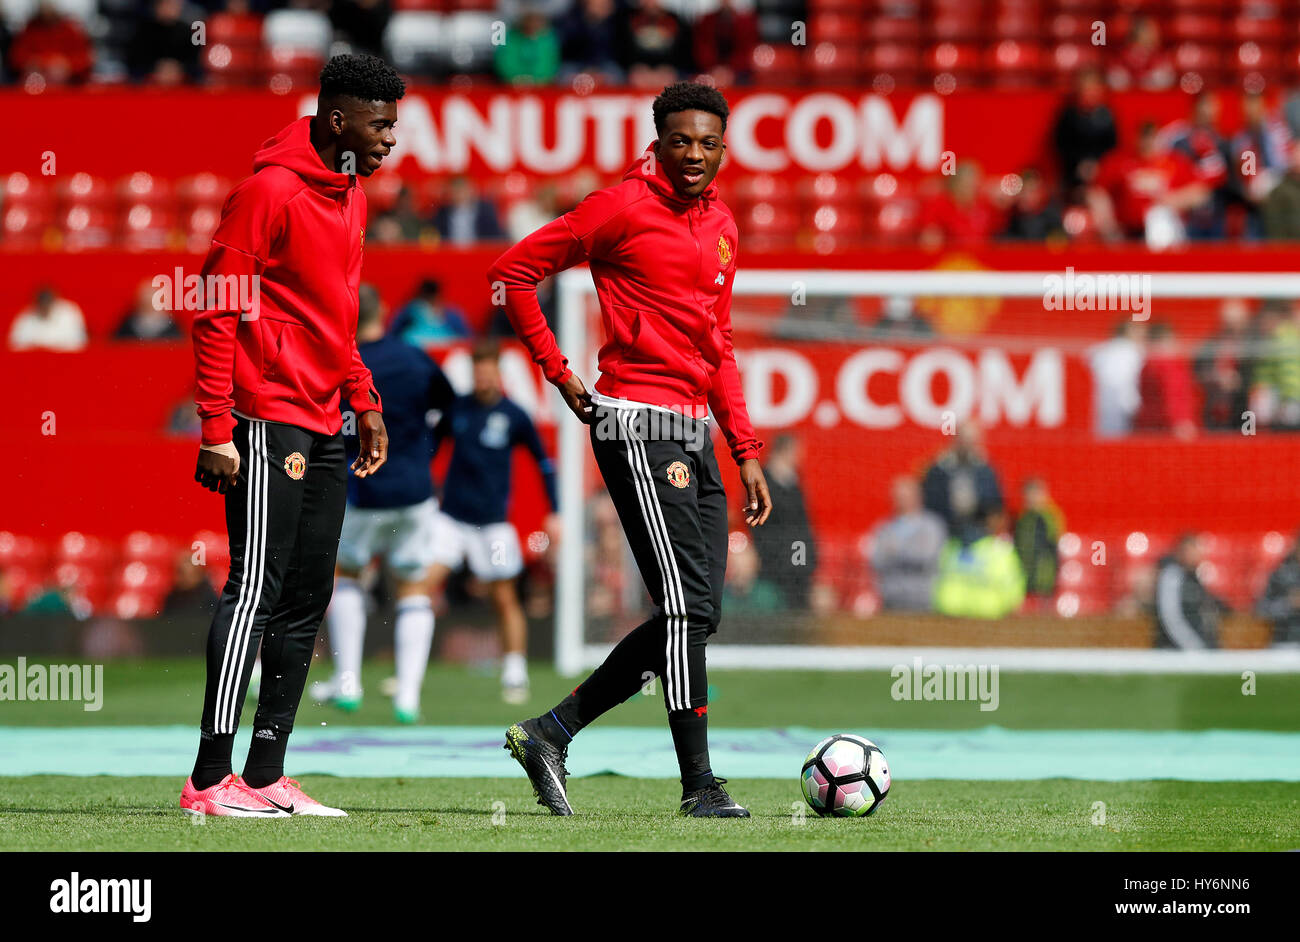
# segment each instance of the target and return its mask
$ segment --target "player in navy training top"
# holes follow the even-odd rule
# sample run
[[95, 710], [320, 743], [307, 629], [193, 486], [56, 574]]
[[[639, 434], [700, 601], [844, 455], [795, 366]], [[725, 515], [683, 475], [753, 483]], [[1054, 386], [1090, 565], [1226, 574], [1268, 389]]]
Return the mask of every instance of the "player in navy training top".
[[[337, 562], [335, 592], [328, 612], [331, 646], [335, 659], [334, 679], [311, 686], [312, 697], [350, 711], [359, 708], [363, 694], [360, 675], [366, 620], [365, 597], [357, 578], [374, 557], [382, 555], [397, 581], [395, 636], [397, 683], [394, 707], [398, 722], [413, 723], [418, 719], [419, 698], [434, 631], [429, 579], [433, 556], [436, 509], [430, 470], [434, 441], [427, 415], [433, 410], [446, 410], [456, 395], [439, 367], [426, 353], [392, 333], [384, 335], [381, 301], [372, 286], [363, 285], [359, 291], [358, 348], [361, 359], [391, 394], [385, 401], [390, 437], [389, 461], [380, 476], [348, 479], [348, 499]], [[344, 433], [349, 456], [358, 447], [352, 424], [345, 414]]]
[[456, 398], [435, 427], [436, 448], [449, 438], [455, 447], [444, 482], [434, 552], [435, 561], [430, 578], [435, 593], [450, 572], [465, 562], [475, 577], [486, 584], [500, 620], [503, 653], [503, 698], [517, 704], [527, 699], [526, 622], [514, 580], [522, 570], [522, 556], [516, 531], [507, 520], [513, 450], [521, 444], [531, 452], [542, 474], [551, 508], [545, 527], [554, 539], [558, 533], [555, 469], [528, 414], [502, 393], [497, 344], [483, 341], [473, 348], [474, 393]]

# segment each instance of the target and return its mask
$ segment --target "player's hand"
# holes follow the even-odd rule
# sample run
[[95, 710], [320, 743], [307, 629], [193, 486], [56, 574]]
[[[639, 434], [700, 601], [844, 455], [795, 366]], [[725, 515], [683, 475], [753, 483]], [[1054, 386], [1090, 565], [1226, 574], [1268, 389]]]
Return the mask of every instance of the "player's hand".
[[582, 381], [576, 374], [572, 374], [565, 382], [557, 387], [569, 408], [585, 424], [589, 424], [594, 420], [593, 407], [590, 395]]
[[200, 445], [194, 480], [209, 490], [223, 494], [230, 488], [236, 486], [241, 463], [239, 453], [233, 441], [217, 445]]
[[350, 467], [358, 478], [364, 478], [373, 474], [386, 462], [388, 450], [388, 439], [385, 425], [381, 413], [372, 410], [362, 413], [359, 418], [359, 454]]
[[751, 458], [743, 462], [740, 467], [740, 478], [747, 492], [748, 501], [744, 510], [746, 522], [750, 527], [763, 525], [769, 517], [772, 507], [771, 498], [765, 476], [757, 459]]

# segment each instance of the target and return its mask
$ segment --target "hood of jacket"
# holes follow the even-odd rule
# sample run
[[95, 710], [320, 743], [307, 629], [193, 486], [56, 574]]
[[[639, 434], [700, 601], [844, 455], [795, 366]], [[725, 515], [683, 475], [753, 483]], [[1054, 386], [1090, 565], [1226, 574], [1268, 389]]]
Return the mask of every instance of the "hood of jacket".
[[352, 175], [337, 172], [327, 168], [311, 142], [310, 135], [311, 117], [303, 117], [289, 125], [276, 135], [265, 142], [254, 158], [254, 173], [268, 166], [282, 166], [296, 174], [315, 190], [332, 198], [338, 198], [352, 186], [354, 179]]

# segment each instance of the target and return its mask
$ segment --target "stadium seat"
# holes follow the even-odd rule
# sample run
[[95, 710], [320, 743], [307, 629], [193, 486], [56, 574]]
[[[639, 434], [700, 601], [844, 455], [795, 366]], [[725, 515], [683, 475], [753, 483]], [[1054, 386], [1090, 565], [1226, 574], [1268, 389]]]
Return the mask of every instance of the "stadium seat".
[[222, 11], [214, 13], [206, 19], [206, 38], [208, 43], [225, 43], [231, 45], [260, 46], [263, 38], [263, 22], [261, 17], [251, 14], [234, 14]]
[[176, 180], [174, 190], [175, 196], [186, 206], [215, 205], [219, 208], [231, 188], [231, 182], [208, 171]]
[[52, 207], [39, 205], [27, 205], [20, 203], [5, 207], [0, 222], [0, 238], [7, 247], [33, 249], [41, 246], [47, 232], [55, 222]]
[[799, 85], [802, 80], [802, 62], [803, 56], [800, 51], [786, 45], [777, 45], [761, 44], [755, 47], [751, 60], [756, 78], [764, 85]]
[[173, 199], [172, 188], [169, 181], [144, 171], [138, 171], [119, 180], [115, 187], [115, 192], [120, 205], [124, 207], [139, 204], [154, 206], [162, 206], [171, 203]]
[[280, 9], [268, 13], [263, 22], [263, 43], [270, 51], [285, 50], [315, 54], [322, 59], [328, 55], [333, 35], [333, 31], [328, 17], [323, 13], [314, 10], [300, 9]]
[[789, 246], [790, 234], [798, 229], [798, 215], [784, 202], [763, 201], [755, 203], [743, 217], [741, 228], [746, 234], [746, 245], [750, 251], [771, 251]]
[[922, 40], [922, 31], [920, 22], [914, 17], [902, 17], [882, 16], [872, 20], [867, 24], [866, 35], [875, 42], [900, 43], [918, 45]]
[[805, 60], [808, 75], [814, 84], [821, 86], [849, 86], [857, 83], [861, 69], [859, 49], [856, 44], [821, 41], [814, 46], [811, 53]]
[[445, 25], [447, 66], [455, 73], [470, 73], [490, 69], [496, 48], [492, 43], [492, 28], [497, 19], [495, 14], [488, 12], [478, 12], [463, 8], [446, 16]]
[[7, 569], [17, 566], [41, 570], [47, 564], [50, 555], [49, 550], [43, 543], [28, 535], [13, 533], [9, 531], [0, 531], [0, 568]]
[[209, 82], [213, 87], [250, 86], [261, 81], [263, 73], [262, 47], [247, 45], [233, 45], [225, 43], [215, 43], [206, 45], [200, 58], [207, 73]]
[[443, 31], [443, 18], [440, 14], [426, 11], [398, 11], [389, 20], [384, 33], [384, 44], [395, 67], [400, 71], [416, 72], [433, 70], [440, 62], [445, 45]]
[[968, 43], [941, 42], [928, 48], [924, 54], [924, 67], [931, 75], [949, 74], [956, 78], [959, 84], [964, 84], [980, 75], [980, 52], [978, 46]]
[[125, 208], [120, 217], [120, 236], [123, 247], [131, 251], [150, 251], [166, 249], [172, 245], [175, 216], [171, 207], [138, 203]]
[[1042, 51], [1036, 43], [1006, 39], [990, 49], [986, 56], [986, 69], [992, 74], [994, 83], [997, 87], [1008, 88], [1022, 88], [1033, 87], [1038, 83], [1042, 62]]
[[876, 76], [887, 76], [899, 86], [907, 87], [917, 84], [922, 72], [922, 54], [919, 48], [913, 45], [894, 43], [882, 43], [868, 47], [864, 61], [865, 71]]
[[106, 209], [98, 206], [75, 204], [63, 211], [57, 218], [58, 227], [61, 231], [64, 247], [70, 251], [103, 248], [112, 243], [114, 215]]
[[864, 30], [864, 23], [860, 16], [836, 13], [818, 13], [809, 18], [809, 45], [815, 47], [818, 43], [825, 42], [856, 44], [861, 37]]
[[132, 531], [123, 541], [121, 552], [122, 558], [127, 561], [137, 560], [156, 563], [169, 562], [175, 551], [173, 543], [167, 537], [145, 531]]
[[112, 189], [105, 179], [83, 172], [78, 172], [65, 179], [61, 179], [56, 185], [56, 191], [63, 207], [83, 206], [108, 207], [114, 199]]

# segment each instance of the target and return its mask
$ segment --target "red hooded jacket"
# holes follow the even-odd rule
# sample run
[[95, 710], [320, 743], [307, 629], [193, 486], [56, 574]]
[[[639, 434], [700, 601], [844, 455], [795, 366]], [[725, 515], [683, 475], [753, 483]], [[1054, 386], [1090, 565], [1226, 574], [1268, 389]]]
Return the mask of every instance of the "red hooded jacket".
[[534, 232], [501, 256], [489, 269], [488, 280], [505, 286], [505, 309], [516, 332], [551, 383], [562, 385], [572, 373], [537, 303], [536, 286], [544, 277], [588, 261], [601, 307], [604, 342], [598, 353], [599, 378], [594, 388], [603, 395], [662, 406], [700, 417], [711, 407], [737, 463], [758, 456], [760, 447], [749, 419], [733, 350], [730, 310], [736, 264], [737, 230], [731, 211], [718, 199], [716, 182], [695, 199], [679, 197], [666, 178], [655, 173], [656, 163], [648, 151], [629, 168], [620, 184], [590, 193], [575, 209]]
[[[340, 395], [356, 413], [382, 410], [381, 400], [358, 353], [355, 340], [366, 199], [354, 176], [328, 170], [310, 141], [310, 117], [296, 121], [264, 144], [254, 158], [254, 174], [237, 185], [228, 196], [202, 271], [208, 302], [194, 319], [193, 340], [196, 362], [196, 397], [204, 445], [230, 442], [235, 421], [232, 410], [248, 417], [294, 425], [317, 433], [334, 434], [341, 428]], [[254, 310], [241, 312], [239, 285], [256, 285], [255, 293], [245, 286], [243, 297], [256, 296]], [[213, 284], [230, 286], [214, 293]]]

